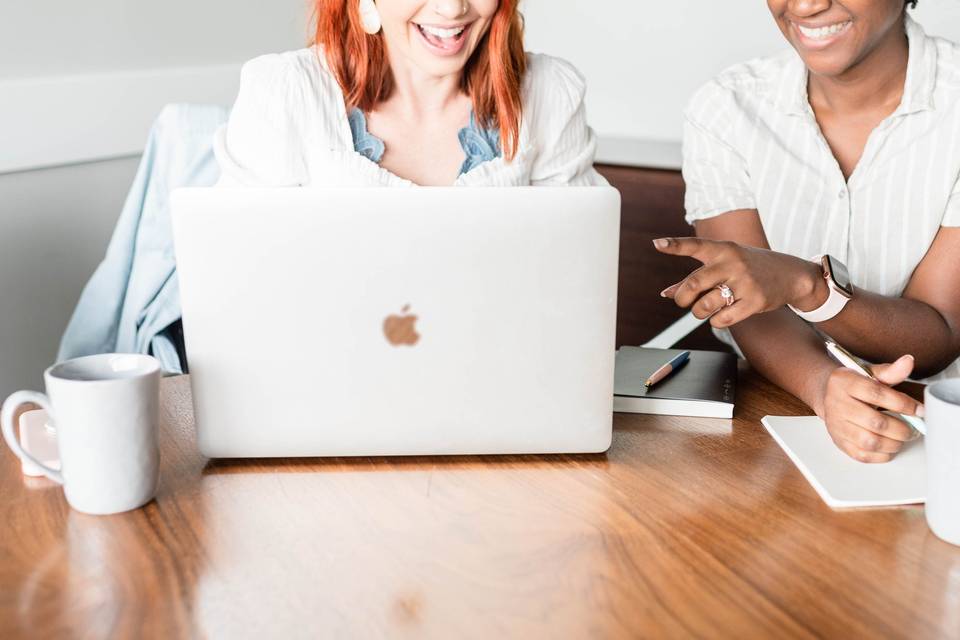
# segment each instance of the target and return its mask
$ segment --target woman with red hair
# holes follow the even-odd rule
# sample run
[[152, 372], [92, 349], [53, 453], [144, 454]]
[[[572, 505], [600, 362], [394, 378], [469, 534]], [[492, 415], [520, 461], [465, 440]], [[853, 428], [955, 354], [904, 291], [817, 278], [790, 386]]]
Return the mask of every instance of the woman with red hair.
[[569, 63], [547, 56], [523, 52], [523, 23], [514, 0], [315, 0], [316, 34], [314, 45], [302, 50], [259, 57], [243, 66], [239, 95], [228, 123], [216, 134], [215, 151], [223, 173], [219, 184], [229, 186], [385, 186], [436, 185], [494, 186], [606, 184], [592, 166], [596, 142], [585, 116], [583, 78]]

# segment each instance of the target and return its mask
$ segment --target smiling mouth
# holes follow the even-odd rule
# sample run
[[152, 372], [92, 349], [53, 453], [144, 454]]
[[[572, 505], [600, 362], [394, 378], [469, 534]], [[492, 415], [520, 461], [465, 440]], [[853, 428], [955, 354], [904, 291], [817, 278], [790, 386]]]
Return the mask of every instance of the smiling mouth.
[[413, 23], [430, 49], [442, 55], [452, 55], [458, 53], [465, 42], [472, 23], [450, 27], [442, 27]]
[[820, 27], [813, 28], [794, 23], [801, 35], [806, 39], [815, 42], [825, 42], [845, 32], [852, 24], [851, 20], [846, 21]]

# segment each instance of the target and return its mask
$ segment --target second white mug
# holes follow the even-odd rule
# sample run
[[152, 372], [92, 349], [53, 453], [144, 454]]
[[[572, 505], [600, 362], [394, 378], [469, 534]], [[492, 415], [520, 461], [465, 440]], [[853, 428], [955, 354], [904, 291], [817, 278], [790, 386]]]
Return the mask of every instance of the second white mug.
[[925, 509], [927, 522], [932, 530], [940, 539], [960, 546], [960, 379], [937, 381], [925, 389], [926, 426], [927, 430], [925, 446], [927, 459], [928, 493]]

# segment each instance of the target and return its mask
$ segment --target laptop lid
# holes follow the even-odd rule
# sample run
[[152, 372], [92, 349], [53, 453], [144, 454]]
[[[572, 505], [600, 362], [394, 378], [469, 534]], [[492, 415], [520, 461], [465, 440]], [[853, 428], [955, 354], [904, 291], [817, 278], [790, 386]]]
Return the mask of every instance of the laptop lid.
[[200, 449], [210, 457], [243, 457], [596, 452], [607, 450], [611, 438], [620, 198], [613, 188], [455, 188], [393, 189], [180, 189], [171, 198], [185, 337]]

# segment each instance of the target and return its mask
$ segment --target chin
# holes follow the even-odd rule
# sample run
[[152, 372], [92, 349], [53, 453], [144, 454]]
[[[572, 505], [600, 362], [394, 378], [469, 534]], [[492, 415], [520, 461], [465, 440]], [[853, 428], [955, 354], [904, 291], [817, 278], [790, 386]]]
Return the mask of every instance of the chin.
[[797, 51], [805, 65], [812, 74], [824, 77], [837, 77], [848, 71], [855, 65], [858, 58], [857, 51], [851, 47], [833, 47], [823, 51], [806, 50], [795, 43], [791, 43]]
[[827, 56], [812, 55], [805, 58], [804, 61], [808, 69], [812, 74], [823, 77], [839, 77], [848, 71], [854, 64], [853, 59], [846, 56], [839, 58], [835, 55]]
[[419, 55], [415, 57], [414, 61], [417, 67], [423, 72], [429, 75], [437, 77], [444, 77], [461, 73], [466, 66], [466, 62], [469, 58], [464, 58], [446, 59], [426, 54], [428, 55]]
[[845, 42], [836, 44], [822, 49], [809, 48], [794, 38], [788, 38], [790, 43], [800, 56], [811, 74], [823, 77], [839, 77], [847, 72], [856, 65], [863, 55], [860, 39], [848, 37], [855, 34], [849, 34]]

